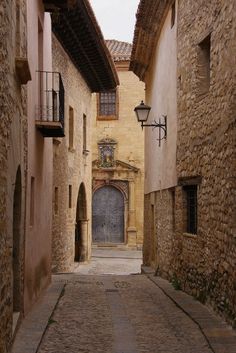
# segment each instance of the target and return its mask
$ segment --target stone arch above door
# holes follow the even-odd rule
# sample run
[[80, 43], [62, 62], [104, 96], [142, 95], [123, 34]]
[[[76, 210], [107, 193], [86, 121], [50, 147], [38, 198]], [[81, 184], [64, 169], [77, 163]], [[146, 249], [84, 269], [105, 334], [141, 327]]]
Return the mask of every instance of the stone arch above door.
[[93, 187], [93, 193], [94, 193], [100, 188], [108, 185], [112, 186], [116, 188], [123, 194], [125, 202], [126, 201], [128, 200], [129, 190], [128, 182], [127, 181], [117, 180], [94, 180]]

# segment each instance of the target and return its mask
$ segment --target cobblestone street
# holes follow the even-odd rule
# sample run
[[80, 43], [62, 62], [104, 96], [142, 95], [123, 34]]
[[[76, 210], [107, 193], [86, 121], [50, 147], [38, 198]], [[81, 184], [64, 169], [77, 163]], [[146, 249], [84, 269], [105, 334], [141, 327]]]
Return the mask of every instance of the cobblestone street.
[[18, 333], [11, 353], [236, 353], [236, 336], [235, 331], [224, 323], [220, 318], [215, 316], [208, 308], [181, 291], [176, 291], [169, 282], [157, 277], [147, 268], [143, 267], [144, 274], [140, 274], [141, 256], [141, 251], [132, 251], [93, 249], [92, 262], [85, 264], [75, 264], [75, 273], [53, 275], [53, 282], [43, 297], [37, 304], [32, 312], [24, 321]]
[[212, 352], [206, 340], [195, 323], [169, 300], [159, 288], [144, 275], [116, 276], [85, 276], [75, 275], [69, 281], [54, 313], [49, 322], [48, 328], [38, 353], [63, 353], [67, 352], [74, 353], [83, 352], [100, 353], [133, 353], [137, 352], [144, 353], [166, 353], [205, 353]]

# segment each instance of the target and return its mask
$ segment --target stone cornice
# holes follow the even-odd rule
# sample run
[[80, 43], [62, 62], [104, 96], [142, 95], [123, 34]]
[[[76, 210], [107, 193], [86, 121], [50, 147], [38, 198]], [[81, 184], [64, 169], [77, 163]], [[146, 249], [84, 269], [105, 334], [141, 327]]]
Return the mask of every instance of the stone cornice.
[[144, 81], [146, 72], [149, 65], [151, 55], [158, 39], [166, 16], [169, 8], [173, 1], [174, 0], [141, 0], [139, 4], [136, 16], [136, 22], [134, 34], [132, 51], [131, 55], [130, 70], [134, 72], [140, 79]]
[[100, 161], [98, 160], [94, 160], [92, 163], [92, 167], [93, 171], [97, 170], [110, 171], [116, 171], [119, 169], [123, 170], [124, 171], [135, 172], [136, 174], [139, 170], [140, 169], [132, 165], [122, 161], [118, 160], [115, 161], [114, 167], [106, 168], [104, 168], [100, 167]]

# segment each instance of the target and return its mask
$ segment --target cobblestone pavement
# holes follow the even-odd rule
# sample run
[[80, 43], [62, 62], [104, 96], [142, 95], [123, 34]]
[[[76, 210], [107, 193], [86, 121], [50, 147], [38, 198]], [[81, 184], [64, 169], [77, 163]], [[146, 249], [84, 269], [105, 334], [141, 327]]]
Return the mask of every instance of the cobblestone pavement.
[[93, 249], [92, 254], [92, 258], [90, 263], [75, 263], [75, 267], [74, 272], [81, 274], [88, 275], [86, 274], [93, 275], [104, 274], [125, 275], [137, 273], [141, 273], [140, 272], [142, 261], [142, 251], [138, 250], [125, 250], [103, 249]]
[[207, 341], [197, 325], [163, 293], [163, 291], [144, 275], [114, 276], [110, 275], [100, 276], [74, 274], [66, 284], [65, 289], [53, 314], [41, 343], [38, 353], [142, 353], [213, 353]]

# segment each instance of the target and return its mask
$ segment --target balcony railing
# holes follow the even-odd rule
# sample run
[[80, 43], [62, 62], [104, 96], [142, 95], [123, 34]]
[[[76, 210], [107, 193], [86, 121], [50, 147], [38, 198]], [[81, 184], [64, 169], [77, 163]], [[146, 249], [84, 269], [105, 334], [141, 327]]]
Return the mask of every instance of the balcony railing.
[[37, 71], [38, 89], [38, 104], [36, 107], [36, 125], [44, 137], [64, 137], [64, 88], [60, 73], [56, 72], [41, 71]]

